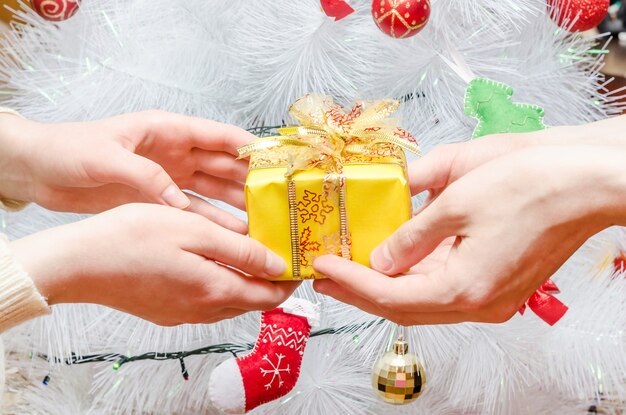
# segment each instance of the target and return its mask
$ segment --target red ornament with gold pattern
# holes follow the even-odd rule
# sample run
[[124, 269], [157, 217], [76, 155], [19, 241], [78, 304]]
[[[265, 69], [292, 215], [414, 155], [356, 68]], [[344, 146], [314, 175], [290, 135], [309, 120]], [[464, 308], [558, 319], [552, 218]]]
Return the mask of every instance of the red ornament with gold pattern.
[[42, 17], [47, 20], [56, 22], [66, 20], [75, 15], [79, 8], [80, 0], [31, 0], [32, 8]]
[[394, 38], [405, 38], [413, 36], [420, 32], [424, 28], [428, 21], [430, 14], [431, 5], [429, 0], [373, 0], [372, 5], [372, 13], [374, 20], [381, 31]]
[[[610, 0], [548, 0], [548, 5], [550, 9], [550, 17], [560, 26], [567, 26], [571, 32], [586, 31], [592, 29], [600, 24], [607, 14], [610, 4]], [[575, 23], [568, 27], [571, 22]]]

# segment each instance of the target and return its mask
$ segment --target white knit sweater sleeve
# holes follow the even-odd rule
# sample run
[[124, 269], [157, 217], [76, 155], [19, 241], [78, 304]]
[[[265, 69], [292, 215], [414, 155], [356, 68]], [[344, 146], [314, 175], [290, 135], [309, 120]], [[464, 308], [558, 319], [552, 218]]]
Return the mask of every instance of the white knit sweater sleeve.
[[38, 291], [35, 286], [33, 281], [17, 262], [16, 263], [9, 248], [9, 242], [5, 235], [0, 234], [0, 333], [29, 319], [49, 313], [50, 309], [46, 301]]

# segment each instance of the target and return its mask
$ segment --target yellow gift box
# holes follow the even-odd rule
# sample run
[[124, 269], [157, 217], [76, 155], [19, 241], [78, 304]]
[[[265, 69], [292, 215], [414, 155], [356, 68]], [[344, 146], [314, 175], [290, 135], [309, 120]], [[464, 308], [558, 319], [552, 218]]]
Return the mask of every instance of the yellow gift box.
[[263, 138], [239, 149], [240, 157], [250, 157], [250, 168], [245, 187], [246, 204], [249, 222], [249, 235], [286, 259], [287, 271], [276, 280], [320, 279], [325, 277], [314, 271], [312, 265], [315, 258], [327, 254], [338, 255], [368, 266], [371, 251], [411, 217], [410, 191], [406, 173], [406, 162], [403, 149], [418, 153], [419, 149], [413, 137], [404, 130], [395, 126], [389, 115], [397, 109], [399, 102], [391, 100], [358, 103], [348, 113], [326, 96], [307, 95], [296, 102], [289, 111], [300, 121], [301, 126], [281, 128], [278, 136]]

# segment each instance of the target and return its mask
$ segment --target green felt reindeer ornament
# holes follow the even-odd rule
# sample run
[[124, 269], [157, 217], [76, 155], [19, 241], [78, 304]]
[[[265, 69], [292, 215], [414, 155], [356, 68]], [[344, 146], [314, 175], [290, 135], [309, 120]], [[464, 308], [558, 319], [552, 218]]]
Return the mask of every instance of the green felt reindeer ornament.
[[491, 134], [527, 132], [541, 130], [546, 128], [543, 122], [544, 111], [540, 106], [513, 102], [511, 99], [513, 95], [513, 88], [505, 84], [482, 78], [475, 78], [469, 82], [465, 95], [464, 108], [464, 113], [469, 116], [480, 120], [471, 137], [476, 138]]

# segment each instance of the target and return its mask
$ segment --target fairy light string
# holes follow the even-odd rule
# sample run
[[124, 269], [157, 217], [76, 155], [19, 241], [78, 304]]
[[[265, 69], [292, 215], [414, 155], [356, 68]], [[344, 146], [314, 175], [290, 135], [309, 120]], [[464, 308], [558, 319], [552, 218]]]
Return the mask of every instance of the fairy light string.
[[[185, 380], [189, 380], [189, 373], [185, 364], [184, 359], [191, 356], [230, 353], [236, 358], [239, 353], [243, 353], [253, 349], [255, 343], [250, 342], [246, 343], [223, 343], [210, 345], [187, 351], [163, 352], [149, 352], [142, 354], [131, 356], [115, 353], [107, 353], [80, 355], [73, 353], [68, 357], [64, 358], [51, 357], [45, 354], [38, 353], [36, 357], [55, 363], [61, 363], [67, 365], [73, 365], [103, 362], [113, 362], [112, 369], [116, 371], [126, 364], [142, 361], [159, 361], [178, 360], [181, 367], [181, 375]], [[310, 338], [321, 336], [334, 335], [356, 332], [360, 330], [383, 324], [386, 320], [382, 318], [361, 323], [352, 324], [334, 328], [328, 328], [312, 331]], [[48, 385], [52, 376], [48, 373], [42, 382], [44, 385]]]

